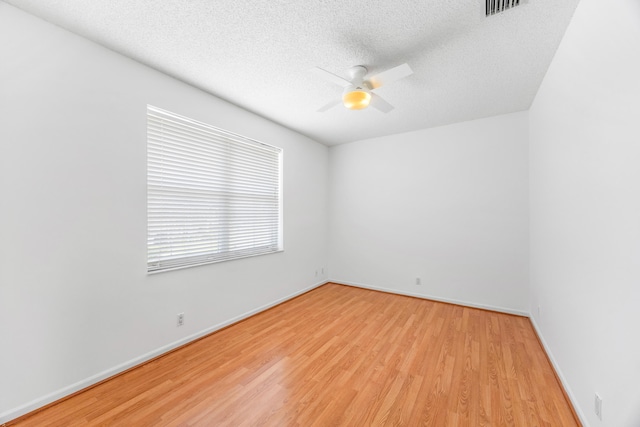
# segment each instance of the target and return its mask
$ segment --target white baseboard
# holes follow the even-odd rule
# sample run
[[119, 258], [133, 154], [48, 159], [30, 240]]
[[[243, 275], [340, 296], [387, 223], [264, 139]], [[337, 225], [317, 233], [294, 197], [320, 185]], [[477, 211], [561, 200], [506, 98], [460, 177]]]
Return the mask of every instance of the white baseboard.
[[550, 348], [543, 336], [534, 316], [529, 316], [530, 320], [549, 359], [570, 401], [570, 402], [574, 409], [583, 426], [589, 426], [587, 419], [582, 411], [568, 382], [562, 372], [559, 365], [554, 357]]
[[325, 280], [298, 291], [235, 317], [188, 336], [111, 368], [46, 395], [15, 408], [6, 411], [0, 414], [0, 424], [8, 422], [35, 410], [93, 385], [120, 373], [164, 354], [170, 351], [214, 332], [230, 325], [238, 322], [275, 306], [325, 284], [329, 282]]
[[416, 293], [393, 289], [369, 285], [365, 284], [334, 279], [330, 279], [329, 282], [350, 286], [396, 294], [414, 297], [464, 306], [475, 308], [484, 309], [508, 314], [512, 314], [526, 317], [530, 317], [530, 313], [525, 311], [502, 307], [476, 303], [465, 301], [445, 298], [429, 295]]

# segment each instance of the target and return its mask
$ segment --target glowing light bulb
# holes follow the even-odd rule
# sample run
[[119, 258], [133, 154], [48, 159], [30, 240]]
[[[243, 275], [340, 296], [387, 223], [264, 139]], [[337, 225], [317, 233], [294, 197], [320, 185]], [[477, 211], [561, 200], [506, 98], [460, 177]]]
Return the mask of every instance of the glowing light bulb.
[[366, 108], [369, 104], [371, 99], [371, 94], [365, 91], [361, 90], [353, 90], [355, 91], [346, 92], [343, 96], [343, 103], [345, 107], [354, 110], [358, 110]]

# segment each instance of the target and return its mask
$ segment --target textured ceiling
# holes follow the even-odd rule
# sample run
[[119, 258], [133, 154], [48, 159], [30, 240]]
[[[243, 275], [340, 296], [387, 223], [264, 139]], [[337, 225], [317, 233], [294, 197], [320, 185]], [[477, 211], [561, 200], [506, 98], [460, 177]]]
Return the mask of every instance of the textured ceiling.
[[[328, 145], [403, 132], [528, 109], [533, 99], [579, 0], [531, 0], [505, 12], [488, 18], [484, 16], [485, 0], [190, 0], [109, 0], [5, 0], [6, 2], [186, 82]], [[405, 62], [415, 71], [413, 75], [377, 90], [378, 94], [397, 108], [386, 114], [371, 108], [354, 112], [338, 107], [321, 114], [315, 110], [341, 95], [343, 89], [320, 79], [308, 70], [317, 66], [341, 75], [352, 65], [365, 65], [372, 74]]]

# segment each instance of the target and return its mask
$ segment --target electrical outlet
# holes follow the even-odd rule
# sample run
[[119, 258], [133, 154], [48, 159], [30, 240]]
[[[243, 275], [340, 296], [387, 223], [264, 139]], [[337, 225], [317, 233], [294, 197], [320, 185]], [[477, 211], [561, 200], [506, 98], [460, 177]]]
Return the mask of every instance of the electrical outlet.
[[321, 273], [324, 277], [325, 272], [325, 268], [323, 266], [321, 269]]
[[595, 397], [595, 412], [599, 419], [602, 420], [602, 399], [596, 392]]
[[179, 327], [184, 325], [184, 313], [179, 313], [177, 316], [177, 326]]
[[421, 279], [420, 277], [416, 277], [415, 282], [416, 285], [421, 285], [422, 283], [421, 284]]

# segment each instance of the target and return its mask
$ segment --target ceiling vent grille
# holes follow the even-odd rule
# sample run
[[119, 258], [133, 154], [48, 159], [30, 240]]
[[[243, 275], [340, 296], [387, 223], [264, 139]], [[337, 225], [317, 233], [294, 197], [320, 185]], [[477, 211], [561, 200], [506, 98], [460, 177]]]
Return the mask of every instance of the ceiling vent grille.
[[494, 15], [496, 14], [517, 6], [520, 5], [520, 0], [486, 0], [486, 16]]

